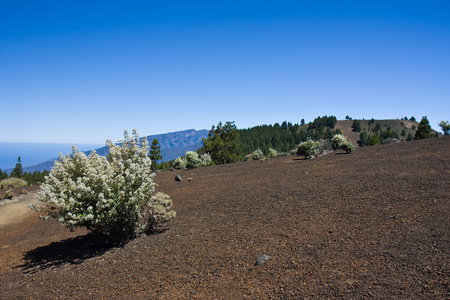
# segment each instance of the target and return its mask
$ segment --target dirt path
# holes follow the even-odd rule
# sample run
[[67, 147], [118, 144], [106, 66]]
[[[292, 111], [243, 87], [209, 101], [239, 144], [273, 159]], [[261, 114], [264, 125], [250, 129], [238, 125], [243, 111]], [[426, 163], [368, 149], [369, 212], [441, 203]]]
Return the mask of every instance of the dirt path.
[[35, 213], [27, 207], [29, 203], [37, 205], [38, 201], [35, 196], [37, 195], [38, 191], [34, 191], [24, 195], [22, 195], [14, 199], [10, 200], [6, 200], [0, 201], [0, 235], [10, 226], [16, 223], [20, 223], [23, 219]]

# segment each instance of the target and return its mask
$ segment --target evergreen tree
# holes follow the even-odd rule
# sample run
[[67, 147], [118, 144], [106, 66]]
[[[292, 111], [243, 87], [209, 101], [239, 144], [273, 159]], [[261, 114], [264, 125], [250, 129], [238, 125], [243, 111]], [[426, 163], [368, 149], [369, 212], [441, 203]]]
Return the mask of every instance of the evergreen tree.
[[15, 167], [12, 172], [11, 171], [10, 177], [15, 177], [20, 178], [22, 176], [23, 172], [22, 164], [21, 163], [21, 159], [19, 155], [16, 165], [15, 166]]
[[152, 161], [152, 168], [154, 171], [157, 167], [157, 161], [162, 159], [159, 142], [157, 139], [153, 139], [150, 149], [149, 154], [149, 156]]
[[211, 155], [211, 157], [215, 164], [222, 164], [236, 162], [240, 160], [241, 156], [241, 150], [242, 144], [240, 138], [239, 131], [236, 127], [233, 120], [233, 122], [226, 122], [224, 126], [220, 121], [217, 127], [213, 126], [211, 130], [209, 131], [208, 138], [203, 140], [205, 151]]
[[353, 122], [352, 129], [353, 127], [353, 131], [358, 132], [362, 131], [361, 130], [361, 125], [359, 121], [358, 120], [354, 120]]
[[417, 130], [415, 134], [415, 139], [421, 139], [432, 138], [433, 136], [431, 127], [429, 124], [429, 122], [426, 116], [424, 116], [420, 122], [418, 126]]
[[450, 131], [450, 125], [448, 121], [444, 122], [446, 121], [442, 121], [439, 123], [439, 127], [440, 126], [442, 130], [444, 135], [449, 135]]
[[5, 172], [3, 172], [0, 168], [0, 180], [2, 180], [8, 178], [8, 174]]

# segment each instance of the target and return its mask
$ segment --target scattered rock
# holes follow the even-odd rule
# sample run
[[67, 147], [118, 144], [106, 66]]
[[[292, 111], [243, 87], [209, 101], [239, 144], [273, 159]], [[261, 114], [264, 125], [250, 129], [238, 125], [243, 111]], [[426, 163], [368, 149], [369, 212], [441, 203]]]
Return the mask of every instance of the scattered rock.
[[192, 178], [190, 177], [188, 177], [188, 181], [192, 181]]
[[182, 181], [181, 177], [178, 173], [175, 177], [175, 181]]
[[255, 264], [255, 266], [257, 266], [261, 265], [270, 259], [271, 257], [265, 254], [263, 254], [259, 256]]
[[28, 190], [26, 189], [21, 189], [20, 192], [20, 194], [28, 194]]

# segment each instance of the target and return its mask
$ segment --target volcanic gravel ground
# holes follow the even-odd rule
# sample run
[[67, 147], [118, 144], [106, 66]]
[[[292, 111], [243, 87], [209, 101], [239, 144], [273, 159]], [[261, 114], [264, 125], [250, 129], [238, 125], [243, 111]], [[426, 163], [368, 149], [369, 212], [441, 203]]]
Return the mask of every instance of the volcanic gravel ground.
[[[113, 246], [81, 229], [72, 233], [54, 221], [39, 221], [36, 214], [31, 212], [27, 218], [8, 227], [8, 232], [0, 236], [0, 298], [5, 299], [233, 299], [363, 298], [450, 299], [450, 226], [450, 136], [426, 140], [362, 148], [351, 154], [336, 152], [309, 160], [291, 156], [262, 161], [245, 162], [174, 172], [158, 172], [154, 180], [159, 184], [158, 189], [172, 196], [177, 217], [165, 225], [160, 233], [142, 236], [122, 246]], [[258, 266], [255, 262], [262, 253], [271, 258]], [[181, 175], [183, 182], [174, 182], [177, 172]]]

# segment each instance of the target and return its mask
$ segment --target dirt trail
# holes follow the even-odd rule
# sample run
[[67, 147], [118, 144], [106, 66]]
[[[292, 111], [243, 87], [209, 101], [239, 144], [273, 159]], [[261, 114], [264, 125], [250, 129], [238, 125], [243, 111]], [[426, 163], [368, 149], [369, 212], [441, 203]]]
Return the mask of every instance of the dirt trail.
[[35, 196], [39, 191], [34, 191], [24, 195], [22, 195], [14, 199], [10, 200], [6, 200], [0, 201], [0, 235], [4, 232], [6, 228], [16, 223], [19, 223], [29, 216], [35, 212], [28, 208], [28, 204], [33, 204], [37, 205], [38, 201]]

